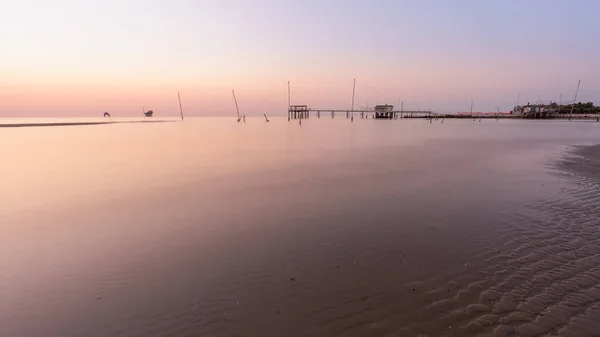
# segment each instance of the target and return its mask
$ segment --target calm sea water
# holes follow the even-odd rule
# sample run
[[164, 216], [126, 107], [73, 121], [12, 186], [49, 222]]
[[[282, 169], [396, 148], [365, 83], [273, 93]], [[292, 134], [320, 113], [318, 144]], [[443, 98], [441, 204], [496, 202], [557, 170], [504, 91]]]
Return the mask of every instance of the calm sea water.
[[[537, 335], [592, 336], [597, 327], [600, 297], [599, 210], [591, 206], [599, 184], [575, 178], [551, 165], [574, 145], [600, 143], [600, 122], [466, 121], [380, 120], [311, 119], [299, 124], [275, 117], [270, 124], [258, 117], [239, 124], [232, 118], [201, 118], [172, 123], [16, 128], [0, 128], [0, 336], [420, 336]], [[556, 307], [553, 315], [544, 311]]]

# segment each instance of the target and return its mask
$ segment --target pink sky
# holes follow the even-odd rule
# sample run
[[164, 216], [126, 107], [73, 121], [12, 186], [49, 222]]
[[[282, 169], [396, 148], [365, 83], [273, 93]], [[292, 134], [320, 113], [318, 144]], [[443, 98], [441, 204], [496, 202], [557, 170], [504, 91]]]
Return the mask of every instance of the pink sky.
[[[287, 80], [292, 82], [292, 104], [306, 104], [314, 108], [350, 108], [353, 78], [357, 79], [356, 106], [403, 101], [406, 109], [432, 109], [449, 113], [468, 109], [472, 98], [478, 111], [510, 110], [520, 93], [522, 101], [558, 100], [562, 92], [564, 101], [572, 100], [577, 80], [582, 79], [579, 100], [600, 102], [600, 46], [598, 34], [592, 34], [584, 19], [539, 30], [533, 26], [513, 25], [534, 9], [562, 16], [562, 5], [544, 6], [540, 1], [524, 4], [517, 2], [480, 6], [474, 1], [462, 1], [451, 7], [442, 1], [372, 2], [334, 2], [325, 4], [312, 0], [302, 4], [287, 4], [271, 1], [207, 1], [200, 6], [193, 2], [178, 0], [168, 6], [161, 3], [136, 0], [124, 3], [115, 0], [86, 3], [64, 0], [66, 7], [38, 0], [9, 3], [11, 15], [0, 20], [0, 41], [7, 52], [0, 54], [0, 116], [100, 116], [105, 110], [116, 116], [137, 116], [144, 106], [164, 116], [178, 114], [177, 91], [181, 93], [186, 114], [192, 116], [236, 115], [230, 90], [235, 89], [242, 112], [249, 114], [284, 114], [287, 106]], [[399, 20], [386, 16], [386, 25], [363, 25], [364, 18], [385, 15], [391, 11], [410, 14]], [[290, 13], [311, 19], [308, 25], [295, 25], [286, 20]], [[595, 2], [581, 1], [579, 11], [583, 15], [598, 7]], [[345, 4], [349, 6], [344, 15], [338, 9]]]

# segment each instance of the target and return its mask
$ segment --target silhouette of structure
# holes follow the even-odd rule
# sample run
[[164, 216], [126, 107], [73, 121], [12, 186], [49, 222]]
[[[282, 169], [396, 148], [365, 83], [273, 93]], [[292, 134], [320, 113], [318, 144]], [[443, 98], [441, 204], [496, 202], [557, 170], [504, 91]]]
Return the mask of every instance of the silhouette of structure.
[[392, 119], [394, 118], [394, 114], [393, 105], [389, 105], [385, 104], [387, 105], [376, 105], [375, 108], [375, 118], [378, 119]]
[[290, 105], [288, 111], [288, 121], [290, 118], [295, 119], [306, 119], [310, 117], [310, 111], [306, 105]]

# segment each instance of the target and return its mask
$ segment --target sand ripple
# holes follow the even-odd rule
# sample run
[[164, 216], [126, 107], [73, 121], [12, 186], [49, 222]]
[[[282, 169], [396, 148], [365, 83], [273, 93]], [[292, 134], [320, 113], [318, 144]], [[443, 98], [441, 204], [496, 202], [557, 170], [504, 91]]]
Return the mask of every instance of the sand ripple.
[[[425, 292], [421, 296], [427, 298], [431, 303], [420, 312], [431, 317], [432, 326], [425, 328], [428, 336], [600, 336], [600, 188], [595, 177], [569, 174], [569, 187], [563, 188], [559, 198], [548, 198], [529, 205], [520, 213], [514, 215], [516, 220], [497, 230], [495, 239], [486, 241], [488, 248], [476, 255], [484, 263], [478, 271], [481, 276], [480, 280], [469, 283], [460, 283], [459, 289], [452, 285], [453, 290], [444, 291], [444, 287], [438, 287]], [[415, 335], [426, 326], [425, 322], [416, 322], [396, 331], [390, 336], [406, 336]]]

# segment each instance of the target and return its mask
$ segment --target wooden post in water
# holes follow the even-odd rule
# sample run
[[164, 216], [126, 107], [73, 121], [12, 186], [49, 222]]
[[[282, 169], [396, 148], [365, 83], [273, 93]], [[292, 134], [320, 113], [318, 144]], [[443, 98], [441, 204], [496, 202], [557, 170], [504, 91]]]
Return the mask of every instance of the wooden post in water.
[[238, 116], [237, 122], [239, 123], [241, 119], [240, 115], [237, 101], [234, 90], [232, 90], [234, 100], [236, 108], [237, 114], [237, 118]]
[[401, 105], [400, 116], [402, 119], [403, 111], [403, 103], [404, 103], [402, 100]]
[[355, 89], [356, 79], [354, 78], [353, 84], [352, 101], [351, 110], [352, 108], [352, 116], [351, 120], [353, 123], [354, 111], [354, 105], [355, 93]]
[[182, 106], [180, 95], [179, 91], [178, 93], [178, 98], [179, 102], [180, 110], [181, 119], [184, 120], [184, 116]]
[[291, 100], [290, 83], [290, 81], [287, 82], [288, 86], [288, 121], [290, 121], [291, 115], [290, 117]]

